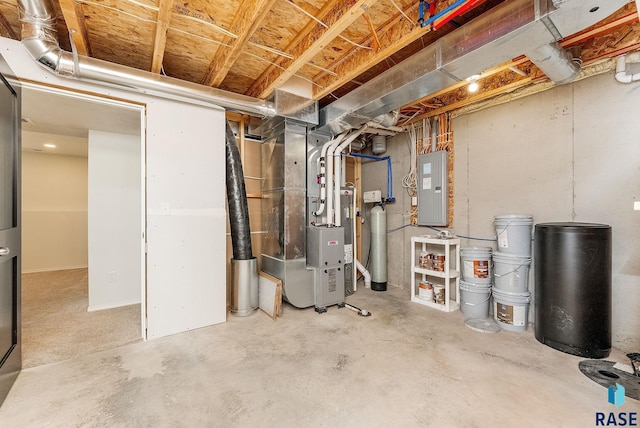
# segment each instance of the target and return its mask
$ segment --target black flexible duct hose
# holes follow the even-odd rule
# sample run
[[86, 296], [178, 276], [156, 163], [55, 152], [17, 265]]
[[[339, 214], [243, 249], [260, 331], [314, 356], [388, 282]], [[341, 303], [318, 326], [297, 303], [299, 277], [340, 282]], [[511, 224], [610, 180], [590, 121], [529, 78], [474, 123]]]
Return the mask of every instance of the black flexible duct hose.
[[234, 260], [248, 260], [253, 258], [246, 191], [242, 166], [239, 151], [236, 144], [235, 137], [227, 120], [226, 123], [225, 153], [226, 159], [226, 186], [229, 214], [230, 227]]

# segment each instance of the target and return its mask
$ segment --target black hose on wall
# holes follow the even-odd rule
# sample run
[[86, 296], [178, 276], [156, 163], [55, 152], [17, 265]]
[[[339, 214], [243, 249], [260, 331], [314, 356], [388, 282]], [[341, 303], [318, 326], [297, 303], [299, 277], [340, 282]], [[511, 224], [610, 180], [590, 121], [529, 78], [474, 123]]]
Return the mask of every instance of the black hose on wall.
[[235, 137], [228, 121], [226, 121], [226, 134], [225, 143], [226, 165], [226, 188], [228, 204], [230, 227], [234, 260], [248, 260], [253, 258], [246, 191], [243, 172], [239, 151], [237, 147]]

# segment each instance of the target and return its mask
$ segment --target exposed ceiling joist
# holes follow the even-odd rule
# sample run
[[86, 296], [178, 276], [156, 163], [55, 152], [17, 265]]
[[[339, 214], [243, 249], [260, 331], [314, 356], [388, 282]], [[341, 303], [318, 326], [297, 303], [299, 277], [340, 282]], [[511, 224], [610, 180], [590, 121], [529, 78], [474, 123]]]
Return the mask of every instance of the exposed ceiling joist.
[[[290, 52], [303, 40], [309, 37], [310, 33], [315, 30], [317, 23], [310, 20], [285, 48], [285, 52]], [[248, 94], [253, 92], [260, 82], [264, 81], [268, 75], [272, 73], [274, 69], [282, 67], [282, 62], [284, 61], [284, 57], [280, 57], [275, 60], [275, 62], [267, 67], [249, 89], [246, 93]], [[339, 0], [329, 0], [317, 14], [316, 18], [323, 22], [328, 13], [329, 13], [335, 8]]]
[[59, 3], [68, 29], [73, 32], [73, 41], [79, 55], [87, 56], [91, 56], [91, 51], [88, 40], [86, 27], [84, 23], [84, 18], [82, 12], [82, 5], [72, 0], [60, 0]]
[[[228, 36], [223, 39], [221, 44], [210, 64], [207, 74], [203, 83], [204, 85], [217, 87], [222, 83], [231, 68], [246, 47], [251, 37], [257, 29], [259, 29], [276, 0], [244, 0], [240, 5], [237, 13], [234, 18], [229, 31], [237, 35], [235, 39]], [[230, 45], [233, 48], [226, 48]]]
[[[430, 26], [422, 28], [418, 25], [418, 8], [415, 3], [411, 3], [389, 19], [378, 29], [379, 41], [381, 49], [377, 51], [352, 48], [328, 67], [335, 74], [318, 73], [312, 80], [318, 84], [314, 87], [314, 99], [322, 99], [347, 83], [351, 82], [376, 65], [389, 58], [394, 54], [410, 45], [417, 43], [430, 32]], [[489, 2], [476, 0], [468, 3], [473, 8], [464, 8], [464, 16], [487, 2], [489, 8], [502, 1], [493, 1]], [[436, 14], [452, 6], [455, 1], [437, 2], [436, 9]], [[459, 8], [450, 10], [439, 22], [450, 20], [458, 13]], [[441, 29], [428, 36], [434, 40], [452, 29]], [[471, 18], [458, 17], [454, 25], [458, 26]], [[365, 45], [370, 44], [370, 37], [358, 43]], [[474, 11], [471, 16], [477, 13]]]
[[14, 31], [9, 22], [4, 15], [5, 14], [0, 13], [0, 36], [7, 38], [9, 38], [16, 39], [17, 37]]
[[171, 19], [171, 13], [174, 6], [174, 0], [159, 0], [158, 6], [156, 30], [154, 40], [151, 71], [158, 74], [161, 70], [164, 57], [167, 34]]
[[[418, 39], [429, 31], [428, 27], [422, 28], [416, 24], [418, 18], [416, 5], [412, 5], [404, 9], [405, 14], [415, 19], [410, 23], [400, 12], [390, 19], [378, 31], [379, 42], [381, 49], [375, 50], [353, 48], [329, 67], [336, 75], [329, 75], [325, 73], [319, 73], [313, 80], [319, 85], [315, 87], [314, 98], [319, 99], [329, 94], [346, 83], [353, 80], [372, 66], [385, 59], [414, 41]], [[364, 44], [369, 43], [369, 38], [359, 43]]]
[[284, 59], [281, 63], [284, 69], [272, 68], [270, 72], [260, 77], [246, 94], [260, 98], [267, 98], [276, 88], [281, 86], [326, 47], [331, 41], [337, 37], [378, 0], [359, 0], [351, 5], [346, 2], [337, 2], [333, 3], [334, 8], [328, 13], [323, 21], [327, 27], [314, 22], [314, 29], [287, 52], [293, 55], [294, 60]]

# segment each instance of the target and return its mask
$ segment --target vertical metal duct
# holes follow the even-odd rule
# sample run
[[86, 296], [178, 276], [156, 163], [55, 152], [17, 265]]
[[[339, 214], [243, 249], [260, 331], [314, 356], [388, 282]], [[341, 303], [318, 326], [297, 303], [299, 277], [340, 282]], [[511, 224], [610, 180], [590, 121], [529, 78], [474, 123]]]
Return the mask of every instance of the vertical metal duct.
[[140, 93], [146, 93], [169, 99], [198, 101], [258, 116], [271, 117], [276, 114], [270, 102], [218, 89], [184, 81], [88, 57], [74, 55], [61, 49], [58, 42], [54, 12], [49, 0], [18, 0], [18, 6], [22, 28], [22, 43], [37, 62], [55, 74], [66, 77], [73, 77], [101, 84], [115, 85], [124, 90]]

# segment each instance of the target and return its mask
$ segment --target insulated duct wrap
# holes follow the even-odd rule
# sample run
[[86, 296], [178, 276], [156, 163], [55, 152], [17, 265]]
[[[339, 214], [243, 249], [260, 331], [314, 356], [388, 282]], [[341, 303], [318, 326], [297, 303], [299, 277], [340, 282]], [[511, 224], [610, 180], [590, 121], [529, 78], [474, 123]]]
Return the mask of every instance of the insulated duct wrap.
[[236, 144], [235, 136], [227, 120], [226, 125], [225, 152], [226, 160], [226, 185], [228, 204], [231, 235], [233, 251], [233, 259], [238, 260], [248, 260], [253, 258], [247, 199], [243, 171], [239, 151]]

